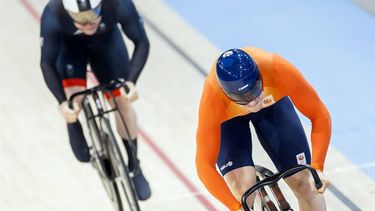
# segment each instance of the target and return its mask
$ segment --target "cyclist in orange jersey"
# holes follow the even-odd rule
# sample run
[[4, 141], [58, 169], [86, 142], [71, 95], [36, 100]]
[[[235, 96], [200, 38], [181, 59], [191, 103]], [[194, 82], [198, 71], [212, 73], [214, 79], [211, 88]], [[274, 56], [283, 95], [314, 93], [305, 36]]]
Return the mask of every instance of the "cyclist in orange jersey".
[[[244, 48], [242, 49], [231, 49], [223, 53], [214, 64], [204, 84], [199, 111], [199, 122], [197, 132], [196, 166], [199, 177], [211, 194], [231, 210], [241, 210], [240, 198], [244, 192], [256, 182], [254, 163], [252, 157], [251, 131], [249, 125], [251, 121], [261, 144], [279, 171], [285, 170], [299, 164], [311, 164], [318, 172], [324, 186], [315, 192], [309, 181], [310, 175], [306, 170], [290, 176], [285, 179], [297, 198], [299, 203], [300, 210], [326, 210], [325, 202], [322, 194], [328, 186], [328, 178], [322, 173], [331, 134], [331, 127], [330, 114], [313, 88], [293, 65], [278, 55], [256, 48]], [[311, 142], [312, 146], [312, 157], [306, 135], [294, 106], [312, 122]], [[248, 198], [249, 207], [253, 204], [254, 196]]]

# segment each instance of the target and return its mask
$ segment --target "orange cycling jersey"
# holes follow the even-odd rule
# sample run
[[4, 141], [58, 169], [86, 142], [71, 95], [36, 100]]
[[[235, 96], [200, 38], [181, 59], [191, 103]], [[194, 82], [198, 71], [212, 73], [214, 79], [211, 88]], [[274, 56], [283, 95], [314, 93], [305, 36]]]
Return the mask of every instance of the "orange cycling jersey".
[[[311, 120], [312, 124], [311, 140], [312, 144], [312, 161], [311, 165], [316, 169], [323, 170], [326, 155], [331, 135], [331, 125], [329, 112], [313, 88], [296, 68], [280, 56], [257, 48], [245, 48], [241, 50], [245, 50], [256, 62], [261, 73], [263, 85], [263, 96], [276, 102], [287, 95], [299, 111]], [[224, 180], [216, 169], [216, 163], [220, 147], [220, 127], [222, 123], [235, 117], [245, 115], [249, 113], [243, 106], [238, 105], [230, 100], [225, 94], [218, 83], [216, 73], [216, 64], [214, 64], [204, 84], [199, 111], [199, 120], [197, 132], [196, 166], [199, 177], [209, 191], [214, 196], [231, 210], [236, 210], [242, 206], [231, 193]]]

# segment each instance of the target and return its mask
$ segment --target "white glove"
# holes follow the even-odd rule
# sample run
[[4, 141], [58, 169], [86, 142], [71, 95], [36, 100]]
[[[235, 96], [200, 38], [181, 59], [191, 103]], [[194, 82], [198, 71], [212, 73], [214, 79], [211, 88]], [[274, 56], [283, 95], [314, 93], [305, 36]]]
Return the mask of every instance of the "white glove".
[[79, 112], [80, 112], [80, 108], [76, 102], [73, 102], [73, 109], [71, 109], [70, 110], [68, 101], [65, 101], [59, 105], [59, 110], [62, 115], [67, 123], [73, 123], [77, 121]]
[[129, 90], [125, 97], [126, 97], [128, 103], [130, 103], [138, 99], [139, 97], [139, 96], [134, 83], [130, 81], [127, 81], [126, 84], [129, 89]]

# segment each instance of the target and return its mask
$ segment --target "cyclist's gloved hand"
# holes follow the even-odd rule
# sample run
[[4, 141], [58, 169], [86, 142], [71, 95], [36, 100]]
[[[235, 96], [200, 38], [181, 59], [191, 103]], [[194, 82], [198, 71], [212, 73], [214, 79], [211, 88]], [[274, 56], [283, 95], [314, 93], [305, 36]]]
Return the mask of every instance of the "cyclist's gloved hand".
[[73, 103], [73, 109], [71, 109], [70, 110], [68, 101], [65, 101], [59, 105], [59, 110], [62, 115], [67, 123], [73, 123], [77, 121], [80, 108], [76, 102]]
[[325, 173], [321, 172], [323, 171], [317, 170], [318, 175], [322, 182], [322, 187], [319, 189], [318, 190], [319, 193], [323, 194], [328, 187], [330, 182], [329, 181], [326, 175], [323, 174]]
[[130, 81], [127, 81], [126, 84], [129, 89], [129, 90], [126, 95], [126, 97], [129, 103], [130, 103], [138, 99], [139, 96], [134, 83]]

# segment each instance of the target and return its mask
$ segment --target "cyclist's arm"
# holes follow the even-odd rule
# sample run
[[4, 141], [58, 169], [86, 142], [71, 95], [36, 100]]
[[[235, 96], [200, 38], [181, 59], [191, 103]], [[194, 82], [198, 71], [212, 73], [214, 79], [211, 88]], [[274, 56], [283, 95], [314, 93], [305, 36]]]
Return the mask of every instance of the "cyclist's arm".
[[331, 124], [330, 115], [326, 107], [320, 99], [318, 95], [311, 85], [307, 82], [299, 71], [292, 65], [284, 59], [278, 56], [275, 56], [274, 63], [276, 69], [279, 76], [278, 78], [287, 94], [292, 100], [297, 109], [312, 121], [311, 143], [312, 141], [312, 166], [319, 170], [323, 170], [325, 159], [329, 144], [331, 135]]
[[61, 81], [56, 69], [56, 63], [60, 47], [60, 44], [57, 19], [55, 17], [52, 13], [48, 6], [47, 6], [42, 14], [41, 23], [40, 39], [41, 45], [41, 59], [40, 64], [45, 82], [50, 90], [53, 94], [60, 104], [67, 99], [66, 98]]
[[134, 44], [134, 49], [133, 54], [131, 58], [129, 71], [129, 75], [127, 80], [136, 83], [137, 80], [146, 62], [148, 57], [150, 44], [145, 31], [143, 23], [143, 19], [141, 19], [132, 1], [126, 0], [120, 2], [118, 10], [119, 16], [119, 21], [125, 34]]
[[216, 169], [216, 161], [218, 156], [220, 145], [220, 119], [219, 115], [223, 113], [223, 105], [219, 105], [211, 102], [214, 102], [212, 90], [206, 81], [201, 99], [199, 111], [199, 120], [197, 132], [196, 164], [197, 174], [209, 192], [225, 205], [232, 210], [238, 210], [241, 206], [240, 204], [231, 193], [226, 183]]

